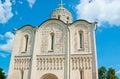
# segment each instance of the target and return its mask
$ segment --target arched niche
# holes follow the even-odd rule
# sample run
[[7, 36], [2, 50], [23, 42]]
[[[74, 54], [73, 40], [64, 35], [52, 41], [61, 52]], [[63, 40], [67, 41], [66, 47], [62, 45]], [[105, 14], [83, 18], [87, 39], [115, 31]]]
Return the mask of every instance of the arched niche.
[[50, 73], [48, 73], [44, 75], [39, 79], [57, 79], [59, 78], [55, 75]]

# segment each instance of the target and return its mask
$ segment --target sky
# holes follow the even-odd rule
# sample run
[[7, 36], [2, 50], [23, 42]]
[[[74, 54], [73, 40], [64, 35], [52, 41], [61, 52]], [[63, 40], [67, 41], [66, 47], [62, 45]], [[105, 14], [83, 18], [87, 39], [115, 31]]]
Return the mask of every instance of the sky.
[[[119, 77], [120, 79], [120, 4], [120, 0], [63, 0], [64, 4], [65, 4], [64, 7], [66, 8], [71, 12], [73, 16], [73, 20], [84, 19], [90, 22], [94, 22], [94, 21], [98, 22], [97, 26], [96, 35], [96, 44], [97, 50], [98, 64], [98, 68], [102, 66], [104, 66], [107, 68], [113, 67], [116, 71], [116, 73]], [[10, 59], [13, 42], [15, 35], [15, 31], [12, 29], [17, 29], [22, 27], [23, 26], [28, 24], [34, 26], [39, 26], [41, 23], [50, 18], [50, 13], [54, 10], [59, 7], [60, 0], [46, 0], [48, 1], [42, 0], [0, 0], [0, 67], [2, 67], [3, 68], [5, 73], [7, 74], [8, 72]]]

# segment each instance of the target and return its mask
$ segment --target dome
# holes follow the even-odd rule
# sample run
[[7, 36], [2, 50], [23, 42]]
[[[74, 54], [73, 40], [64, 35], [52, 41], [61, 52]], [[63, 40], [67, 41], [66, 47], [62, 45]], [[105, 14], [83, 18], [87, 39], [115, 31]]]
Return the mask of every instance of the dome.
[[51, 13], [50, 18], [53, 19], [57, 19], [61, 20], [65, 23], [72, 23], [72, 14], [65, 8], [64, 8], [62, 3], [61, 3], [59, 8], [56, 9]]

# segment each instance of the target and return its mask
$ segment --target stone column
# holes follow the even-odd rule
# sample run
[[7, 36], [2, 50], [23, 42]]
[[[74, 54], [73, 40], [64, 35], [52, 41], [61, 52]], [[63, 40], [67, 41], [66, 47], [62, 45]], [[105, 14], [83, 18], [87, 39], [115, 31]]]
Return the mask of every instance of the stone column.
[[64, 73], [65, 71], [64, 75], [64, 79], [70, 79], [70, 30], [68, 28], [67, 39], [67, 50], [65, 54], [65, 66]]
[[92, 32], [92, 36], [93, 42], [92, 40], [93, 46], [92, 47], [93, 59], [93, 79], [98, 79], [98, 72], [97, 59], [96, 46], [96, 42], [95, 33], [96, 27], [96, 23], [93, 23], [94, 28]]

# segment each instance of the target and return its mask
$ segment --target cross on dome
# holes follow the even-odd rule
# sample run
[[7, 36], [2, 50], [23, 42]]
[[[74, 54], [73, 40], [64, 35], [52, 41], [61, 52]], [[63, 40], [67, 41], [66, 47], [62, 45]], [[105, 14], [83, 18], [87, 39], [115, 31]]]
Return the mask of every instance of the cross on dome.
[[52, 11], [51, 16], [50, 14], [50, 18], [58, 19], [64, 22], [65, 23], [72, 23], [72, 16], [71, 12], [70, 12], [65, 8], [63, 7], [64, 3], [63, 5], [63, 0], [60, 0], [60, 2], [59, 7]]
[[59, 5], [61, 9], [64, 5], [63, 2], [63, 0], [61, 0], [60, 4]]

